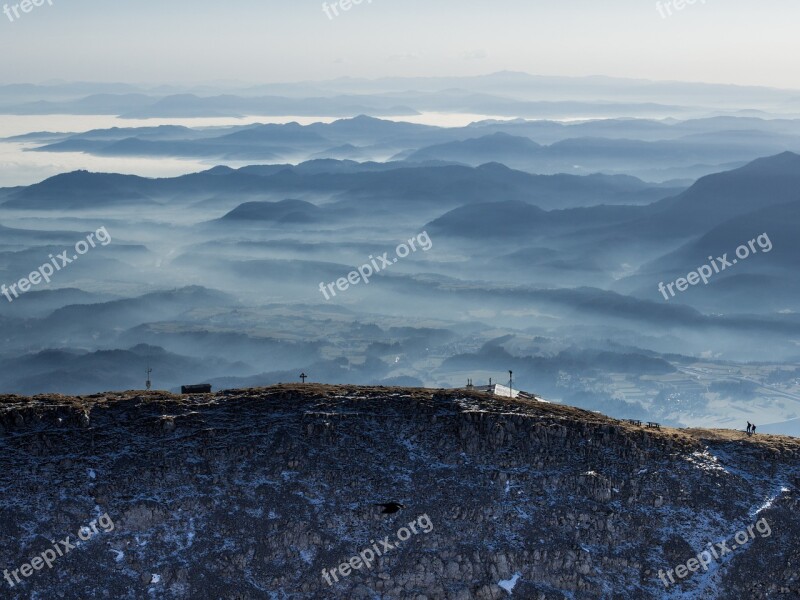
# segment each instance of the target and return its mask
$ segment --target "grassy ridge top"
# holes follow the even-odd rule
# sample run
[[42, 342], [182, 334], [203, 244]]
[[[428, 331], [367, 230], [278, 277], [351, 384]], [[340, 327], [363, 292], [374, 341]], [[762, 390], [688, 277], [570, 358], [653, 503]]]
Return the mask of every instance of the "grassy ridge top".
[[525, 399], [511, 399], [472, 390], [317, 384], [282, 384], [259, 388], [221, 390], [217, 393], [180, 395], [164, 391], [137, 391], [111, 392], [80, 396], [45, 394], [30, 397], [0, 394], [0, 417], [31, 411], [40, 417], [49, 411], [77, 411], [88, 415], [96, 409], [131, 408], [149, 412], [156, 408], [163, 413], [207, 411], [228, 407], [295, 408], [299, 411], [319, 413], [329, 411], [334, 414], [346, 406], [354, 416], [378, 408], [399, 415], [410, 410], [462, 413], [483, 413], [534, 418], [554, 423], [577, 424], [584, 428], [595, 426], [600, 433], [613, 428], [620, 434], [635, 436], [643, 434], [654, 441], [669, 441], [688, 450], [692, 447], [701, 449], [708, 445], [731, 444], [763, 449], [779, 454], [800, 454], [800, 440], [792, 437], [766, 434], [748, 436], [744, 431], [700, 428], [678, 429], [665, 427], [654, 429], [638, 426], [591, 411], [564, 405]]

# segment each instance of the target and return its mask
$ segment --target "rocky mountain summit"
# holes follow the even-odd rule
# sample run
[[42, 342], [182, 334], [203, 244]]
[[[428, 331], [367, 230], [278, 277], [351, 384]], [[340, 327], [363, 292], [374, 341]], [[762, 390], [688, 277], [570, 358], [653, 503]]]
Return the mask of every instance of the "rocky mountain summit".
[[[183, 397], [161, 392], [110, 393], [85, 397], [0, 397], [0, 531], [3, 598], [128, 599], [367, 599], [452, 600], [519, 598], [545, 600], [681, 598], [800, 599], [800, 439], [726, 431], [650, 429], [570, 407], [527, 400], [504, 399], [473, 391], [312, 385], [308, 383]], [[719, 556], [696, 569], [696, 556], [719, 550]]]

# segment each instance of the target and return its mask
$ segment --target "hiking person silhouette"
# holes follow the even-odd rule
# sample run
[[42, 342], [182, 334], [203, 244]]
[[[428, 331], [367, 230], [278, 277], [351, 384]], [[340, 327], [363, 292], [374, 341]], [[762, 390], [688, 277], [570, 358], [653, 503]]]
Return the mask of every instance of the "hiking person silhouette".
[[747, 424], [747, 434], [750, 435], [751, 433], [752, 424], [748, 421]]

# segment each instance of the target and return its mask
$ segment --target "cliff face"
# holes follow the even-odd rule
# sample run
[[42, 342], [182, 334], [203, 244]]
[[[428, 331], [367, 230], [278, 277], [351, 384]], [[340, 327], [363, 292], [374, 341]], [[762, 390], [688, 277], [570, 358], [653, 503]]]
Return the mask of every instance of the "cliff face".
[[[210, 598], [483, 599], [512, 597], [537, 599], [720, 598], [800, 598], [800, 441], [727, 432], [643, 429], [589, 412], [536, 402], [504, 400], [473, 392], [305, 385], [184, 397], [154, 392], [83, 397], [0, 398], [0, 536], [4, 573], [2, 598]], [[374, 505], [395, 501], [406, 507], [386, 516]], [[709, 552], [705, 567], [694, 569], [690, 559]], [[727, 540], [728, 552], [708, 544]], [[59, 542], [69, 535], [74, 550]]]

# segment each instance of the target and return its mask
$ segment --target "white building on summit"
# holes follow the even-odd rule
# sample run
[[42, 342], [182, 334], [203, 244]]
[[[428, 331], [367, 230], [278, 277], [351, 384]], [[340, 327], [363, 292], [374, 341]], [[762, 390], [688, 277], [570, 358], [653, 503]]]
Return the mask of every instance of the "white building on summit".
[[469, 378], [466, 388], [469, 390], [483, 392], [502, 397], [511, 398], [515, 398], [533, 400], [544, 402], [546, 401], [532, 393], [526, 392], [521, 390], [515, 389], [511, 386], [496, 383], [492, 383], [490, 378], [489, 385], [479, 386], [474, 386]]

